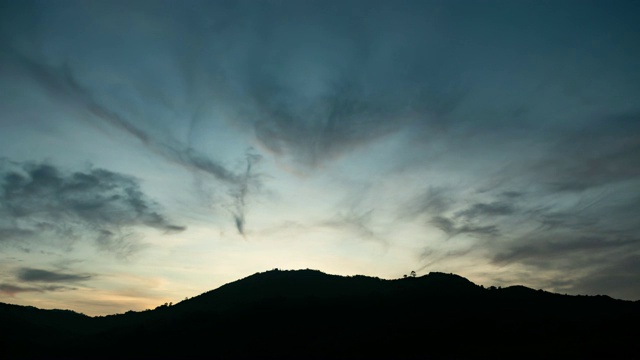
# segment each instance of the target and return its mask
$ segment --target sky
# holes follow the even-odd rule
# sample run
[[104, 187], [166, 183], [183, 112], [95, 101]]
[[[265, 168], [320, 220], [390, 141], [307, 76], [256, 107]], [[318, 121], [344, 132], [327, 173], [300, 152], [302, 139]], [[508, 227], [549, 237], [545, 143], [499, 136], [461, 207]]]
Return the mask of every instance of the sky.
[[398, 278], [415, 270], [421, 276], [432, 271], [456, 273], [484, 286], [522, 285], [565, 294], [603, 294], [622, 299], [640, 301], [640, 1], [491, 0], [341, 1], [334, 0], [170, 1], [4, 1], [0, 1], [0, 302], [73, 310], [95, 316], [152, 308], [167, 302], [177, 302], [254, 273], [272, 269], [316, 269], [333, 274]]

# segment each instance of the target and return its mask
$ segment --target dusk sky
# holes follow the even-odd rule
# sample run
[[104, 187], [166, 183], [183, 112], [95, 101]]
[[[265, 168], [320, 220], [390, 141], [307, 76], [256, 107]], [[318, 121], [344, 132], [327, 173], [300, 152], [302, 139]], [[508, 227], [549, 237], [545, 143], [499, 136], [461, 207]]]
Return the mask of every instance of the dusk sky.
[[174, 303], [262, 270], [311, 268], [334, 274], [398, 278], [415, 270], [419, 276], [432, 271], [456, 273], [484, 286], [522, 285], [567, 294], [604, 294], [627, 300], [640, 300], [640, 1], [479, 0], [355, 1], [258, 0], [244, 1], [30, 1], [0, 1], [0, 302], [75, 310], [90, 315], [104, 315]]

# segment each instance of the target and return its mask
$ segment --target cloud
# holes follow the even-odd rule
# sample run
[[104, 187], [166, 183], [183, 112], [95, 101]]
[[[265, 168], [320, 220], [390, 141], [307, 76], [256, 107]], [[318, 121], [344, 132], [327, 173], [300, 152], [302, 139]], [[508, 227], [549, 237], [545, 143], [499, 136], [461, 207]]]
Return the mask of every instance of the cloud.
[[449, 188], [430, 186], [422, 194], [418, 195], [404, 208], [400, 210], [401, 217], [408, 218], [420, 217], [426, 215], [428, 216], [427, 224], [431, 225], [445, 233], [449, 239], [462, 234], [466, 234], [478, 236], [499, 236], [499, 228], [494, 222], [493, 216], [513, 214], [514, 210], [511, 205], [502, 202], [482, 203], [477, 203], [463, 210], [458, 210], [462, 203], [454, 188]]
[[[276, 154], [292, 158], [301, 165], [313, 168], [326, 162], [348, 151], [373, 141], [397, 130], [409, 122], [410, 116], [414, 114], [407, 110], [402, 110], [403, 104], [384, 105], [380, 99], [372, 99], [356, 90], [335, 89], [327, 88], [326, 93], [317, 98], [305, 99], [297, 94], [298, 90], [284, 87], [269, 87], [252, 96], [258, 119], [252, 124], [257, 140], [265, 147]], [[291, 99], [284, 102], [278, 99]]]
[[559, 239], [554, 239], [551, 234], [543, 233], [542, 236], [528, 239], [522, 239], [506, 251], [496, 254], [493, 261], [498, 264], [504, 264], [514, 262], [521, 262], [542, 265], [549, 262], [563, 258], [567, 259], [572, 256], [579, 256], [583, 254], [596, 253], [602, 254], [606, 252], [615, 251], [630, 251], [637, 250], [640, 240], [636, 239], [609, 239], [600, 237], [567, 235], [563, 238], [557, 235]]
[[447, 234], [451, 238], [461, 234], [467, 234], [481, 236], [496, 236], [499, 232], [497, 225], [476, 225], [465, 223], [458, 224], [452, 219], [441, 216], [435, 216], [430, 219], [429, 223]]
[[[16, 97], [30, 104], [34, 83], [57, 104], [71, 108], [70, 117], [129, 140], [156, 158], [192, 172], [200, 184], [215, 186], [222, 208], [240, 235], [250, 233], [247, 220], [252, 198], [262, 188], [259, 155], [298, 173], [331, 177], [334, 169], [345, 169], [345, 177], [368, 177], [365, 181], [388, 183], [403, 200], [393, 204], [375, 194], [364, 209], [376, 212], [340, 210], [329, 222], [367, 238], [385, 217], [383, 208], [398, 207], [398, 228], [388, 229], [391, 239], [406, 222], [419, 222], [426, 232], [441, 231], [450, 239], [459, 235], [467, 240], [438, 245], [444, 255], [479, 249], [494, 266], [523, 265], [541, 273], [566, 263], [584, 272], [607, 266], [582, 261], [588, 252], [604, 252], [621, 259], [637, 250], [639, 204], [640, 134], [638, 59], [636, 3], [616, 2], [603, 11], [597, 2], [558, 4], [551, 13], [544, 3], [532, 1], [512, 6], [500, 1], [468, 2], [355, 0], [342, 2], [197, 2], [185, 7], [163, 2], [103, 2], [24, 5], [3, 4], [7, 11], [0, 11], [0, 39], [7, 45], [1, 55], [6, 94], [15, 94], [14, 84], [25, 90]], [[18, 189], [15, 201], [0, 203], [0, 243], [42, 242], [54, 237], [67, 239], [70, 246], [81, 237], [92, 239], [99, 248], [124, 254], [134, 253], [141, 247], [136, 228], [147, 227], [170, 233], [183, 229], [169, 221], [152, 202], [123, 181], [89, 170], [81, 173], [113, 187], [74, 190], [67, 185], [74, 175], [41, 168], [37, 174], [26, 168], [2, 174], [3, 187]], [[352, 167], [347, 154], [374, 145], [384, 146], [384, 159], [356, 155], [359, 163]], [[241, 168], [230, 168], [226, 162], [241, 158], [243, 150], [256, 145], [244, 158]], [[50, 195], [45, 189], [56, 189], [61, 195]], [[409, 194], [418, 185], [425, 190]]]
[[23, 67], [30, 76], [45, 89], [52, 98], [76, 108], [87, 111], [102, 122], [136, 139], [150, 151], [168, 161], [186, 168], [209, 174], [221, 181], [228, 183], [235, 183], [239, 177], [219, 163], [200, 153], [196, 150], [171, 138], [163, 141], [158, 137], [145, 131], [120, 113], [119, 108], [111, 108], [101, 103], [93, 93], [92, 89], [79, 83], [68, 64], [64, 64], [60, 66], [53, 66], [45, 63], [43, 59], [38, 60], [15, 54], [20, 67]]
[[[450, 184], [447, 190], [436, 185], [429, 186], [399, 213], [412, 215], [405, 219], [419, 218], [428, 227], [434, 227], [447, 235], [447, 240], [465, 234], [471, 237], [463, 242], [440, 244], [430, 238], [425, 243], [421, 257], [423, 269], [438, 264], [447, 266], [461, 257], [476, 258], [493, 266], [494, 275], [506, 270], [516, 275], [509, 282], [517, 281], [524, 284], [562, 293], [583, 294], [607, 294], [615, 297], [634, 300], [640, 296], [635, 286], [639, 280], [633, 266], [620, 264], [628, 264], [640, 254], [639, 228], [636, 220], [639, 213], [640, 198], [635, 194], [638, 179], [632, 174], [619, 171], [611, 176], [603, 176], [602, 182], [594, 182], [578, 191], [557, 188], [539, 180], [555, 175], [535, 173], [538, 169], [533, 167], [519, 176], [497, 181], [498, 186], [488, 187], [477, 181], [469, 186]], [[599, 143], [598, 136], [606, 137], [618, 131], [604, 131], [598, 135], [594, 134], [590, 141]], [[576, 153], [572, 160], [579, 162], [591, 155], [586, 150], [584, 155]], [[571, 163], [560, 156], [562, 162]]]
[[102, 169], [91, 168], [86, 171], [69, 172], [58, 168], [51, 164], [30, 162], [21, 163], [4, 160], [0, 167], [0, 213], [3, 217], [0, 235], [0, 241], [5, 243], [16, 242], [24, 244], [34, 240], [46, 241], [46, 238], [52, 236], [65, 239], [68, 244], [78, 238], [93, 238], [98, 246], [125, 257], [131, 254], [137, 245], [127, 235], [131, 229], [138, 227], [150, 227], [169, 233], [182, 231], [186, 228], [172, 223], [160, 213], [159, 206], [143, 193], [137, 180], [132, 177]]
[[532, 175], [548, 186], [550, 192], [581, 192], [592, 188], [605, 186], [640, 178], [640, 113], [628, 113], [602, 116], [576, 130], [563, 135], [557, 142], [549, 147], [553, 154], [549, 154], [532, 167]]
[[330, 220], [323, 221], [320, 225], [330, 227], [347, 231], [364, 240], [373, 240], [381, 243], [387, 247], [387, 243], [374, 228], [375, 221], [373, 221], [374, 215], [374, 210], [362, 211], [359, 210], [354, 207], [352, 207], [346, 211], [341, 211], [333, 216]]
[[17, 228], [7, 227], [5, 228], [0, 228], [0, 241], [15, 241], [21, 238], [27, 238], [35, 235], [35, 230]]
[[[460, 156], [468, 156], [471, 160], [460, 163], [477, 171], [476, 180], [480, 180], [485, 186], [472, 186], [481, 192], [488, 192], [499, 201], [509, 203], [534, 194], [541, 196], [556, 194], [560, 196], [570, 196], [597, 190], [604, 191], [631, 182], [637, 182], [640, 177], [640, 141], [640, 113], [636, 111], [621, 112], [615, 109], [603, 108], [580, 117], [567, 114], [567, 122], [561, 126], [545, 125], [541, 122], [537, 125], [530, 125], [530, 133], [516, 136], [510, 133], [515, 129], [499, 129], [491, 136], [481, 134], [476, 136], [477, 141], [456, 144], [459, 148], [450, 147], [446, 150]], [[514, 125], [523, 126], [519, 122], [514, 122]]]
[[12, 284], [0, 283], [0, 294], [12, 297], [19, 293], [30, 292], [40, 292], [59, 291], [74, 290], [75, 288], [64, 286], [53, 285], [37, 286], [24, 286], [16, 285]]
[[427, 190], [422, 193], [414, 197], [414, 199], [402, 209], [400, 211], [402, 217], [407, 217], [412, 218], [423, 214], [440, 215], [449, 210], [455, 203], [454, 197], [450, 189], [443, 188], [441, 187], [429, 186]]
[[575, 292], [593, 294], [604, 294], [624, 299], [637, 301], [640, 300], [640, 294], [636, 291], [640, 285], [640, 254], [636, 253], [617, 258], [606, 262], [604, 266], [599, 267], [569, 285], [570, 289]]
[[212, 59], [213, 66], [224, 65], [221, 77], [226, 86], [219, 89], [230, 111], [252, 131], [261, 145], [277, 156], [289, 160], [299, 168], [316, 168], [344, 154], [418, 123], [437, 122], [459, 104], [461, 96], [456, 83], [459, 75], [446, 69], [433, 70], [442, 56], [450, 51], [429, 36], [422, 37], [419, 44], [413, 40], [414, 33], [431, 34], [429, 20], [434, 17], [430, 4], [416, 2], [409, 7], [392, 7], [381, 3], [361, 5], [367, 8], [368, 16], [359, 16], [361, 9], [357, 1], [327, 7], [319, 3], [285, 4], [287, 12], [267, 4], [259, 11], [243, 8], [236, 22], [228, 22], [224, 34], [212, 34], [228, 51], [221, 59]]
[[497, 242], [483, 244], [489, 251], [491, 263], [499, 267], [526, 268], [531, 274], [531, 281], [537, 282], [541, 286], [554, 291], [578, 294], [607, 294], [615, 297], [636, 300], [640, 295], [633, 284], [637, 284], [638, 278], [633, 262], [640, 254], [639, 228], [637, 223], [629, 219], [638, 217], [638, 199], [633, 197], [622, 200], [616, 196], [595, 196], [596, 200], [585, 198], [584, 191], [580, 191], [580, 201], [573, 200], [569, 207], [561, 202], [555, 206], [521, 208], [532, 198], [518, 204], [522, 214], [517, 216], [516, 225]]
[[245, 234], [244, 228], [245, 226], [245, 217], [247, 205], [247, 197], [251, 191], [258, 191], [260, 184], [258, 175], [256, 175], [253, 169], [255, 164], [261, 160], [261, 156], [252, 152], [247, 152], [246, 157], [246, 168], [244, 173], [234, 188], [229, 192], [233, 199], [233, 207], [232, 212], [238, 233], [244, 236]]
[[[245, 200], [250, 188], [256, 193], [261, 184], [259, 178], [255, 173], [255, 166], [259, 161], [261, 157], [250, 149], [246, 153], [245, 158], [247, 166], [244, 172], [235, 173], [217, 161], [193, 148], [191, 144], [178, 141], [171, 135], [160, 136], [144, 130], [133, 120], [129, 120], [126, 116], [119, 113], [123, 110], [117, 107], [104, 105], [94, 93], [90, 87], [81, 85], [68, 64], [56, 67], [46, 64], [43, 59], [32, 59], [18, 54], [14, 54], [18, 59], [18, 66], [24, 68], [28, 74], [42, 86], [52, 98], [71, 106], [88, 112], [103, 123], [128, 135], [139, 141], [148, 150], [166, 161], [180, 166], [195, 173], [210, 175], [227, 189], [232, 198], [233, 216], [238, 232], [244, 235], [246, 205]], [[158, 99], [144, 99], [150, 103]]]
[[17, 279], [24, 282], [46, 282], [63, 283], [83, 281], [89, 280], [93, 278], [93, 275], [83, 274], [76, 274], [57, 272], [39, 269], [29, 268], [22, 268], [17, 271]]
[[514, 214], [517, 210], [511, 204], [503, 202], [493, 202], [491, 203], [477, 203], [466, 209], [457, 213], [456, 216], [459, 217], [469, 218], [488, 217], [502, 216]]
[[558, 292], [578, 294], [604, 294], [617, 298], [632, 300], [640, 299], [637, 286], [640, 280], [637, 263], [640, 253], [640, 240], [636, 238], [627, 238], [614, 235], [616, 234], [593, 236], [568, 233], [543, 233], [531, 238], [517, 239], [493, 256], [492, 262], [499, 266], [524, 265], [531, 275], [529, 281], [537, 282], [542, 287]]
[[0, 284], [0, 294], [11, 296], [13, 296], [18, 293], [22, 292], [37, 291], [35, 288], [27, 288], [9, 284]]
[[[123, 4], [115, 3], [82, 6], [36, 7], [32, 11], [54, 21], [75, 13], [73, 20], [52, 28], [50, 23], [41, 21], [39, 27], [28, 28], [12, 22], [6, 33], [19, 31], [21, 37], [13, 37], [5, 58], [11, 58], [55, 99], [88, 112], [96, 119], [130, 135], [167, 160], [196, 168], [229, 183], [237, 178], [220, 161], [194, 153], [193, 147], [145, 129], [169, 122], [165, 114], [180, 114], [173, 122], [188, 122], [191, 135], [196, 123], [218, 121], [221, 114], [251, 134], [261, 147], [302, 167], [312, 168], [394, 132], [429, 114], [443, 114], [454, 108], [460, 95], [450, 89], [456, 73], [430, 66], [443, 61], [434, 57], [429, 45], [437, 45], [440, 53], [448, 52], [441, 42], [424, 35], [418, 45], [412, 34], [431, 32], [427, 24], [434, 6], [415, 1], [411, 8], [395, 7], [380, 2], [373, 6], [365, 2], [350, 2], [328, 6], [315, 2], [275, 4], [267, 1], [258, 7], [243, 3], [203, 3], [195, 8], [139, 5], [139, 9], [122, 18]], [[104, 77], [97, 81], [87, 68], [128, 79], [117, 84], [123, 88], [125, 102], [105, 90]], [[106, 41], [115, 45], [108, 51], [95, 50], [95, 44]], [[48, 39], [59, 45], [52, 53], [46, 51]], [[87, 25], [94, 31], [77, 33], [76, 26]], [[35, 16], [22, 12], [23, 24]], [[116, 28], [107, 20], [116, 18], [122, 26]], [[366, 6], [370, 16], [361, 16], [361, 6]], [[75, 33], [74, 42], [67, 42], [68, 32]], [[388, 16], [390, 10], [396, 12], [394, 17]]]

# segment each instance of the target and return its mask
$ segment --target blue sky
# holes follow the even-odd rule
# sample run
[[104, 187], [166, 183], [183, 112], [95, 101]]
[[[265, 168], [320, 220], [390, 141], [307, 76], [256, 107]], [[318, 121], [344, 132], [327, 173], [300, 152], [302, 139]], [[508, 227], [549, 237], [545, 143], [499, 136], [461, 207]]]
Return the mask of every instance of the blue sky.
[[190, 297], [253, 273], [273, 268], [315, 268], [329, 273], [397, 278], [413, 270], [453, 272], [485, 285], [523, 285], [562, 293], [603, 294], [630, 300], [640, 299], [640, 73], [640, 26], [638, 1], [442, 1], [2, 1], [0, 15], [0, 301], [49, 308], [67, 308], [93, 315], [144, 309]]

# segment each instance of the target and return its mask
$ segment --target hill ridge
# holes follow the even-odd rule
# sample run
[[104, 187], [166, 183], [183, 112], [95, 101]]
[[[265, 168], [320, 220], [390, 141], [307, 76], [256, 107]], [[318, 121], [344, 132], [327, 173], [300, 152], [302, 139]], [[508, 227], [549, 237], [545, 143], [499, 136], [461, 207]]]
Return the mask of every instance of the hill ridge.
[[[521, 349], [526, 349], [533, 358], [557, 353], [566, 358], [615, 357], [623, 358], [632, 350], [639, 333], [635, 326], [640, 319], [640, 303], [614, 299], [603, 296], [567, 296], [529, 288], [519, 285], [502, 288], [484, 288], [459, 275], [433, 272], [421, 276], [396, 279], [383, 279], [363, 275], [347, 276], [327, 274], [317, 270], [273, 270], [253, 274], [173, 305], [140, 312], [133, 311], [101, 317], [91, 317], [70, 311], [50, 310], [0, 304], [0, 346], [13, 358], [36, 358], [56, 356], [68, 358], [85, 358], [97, 351], [105, 357], [156, 358], [174, 358], [195, 357], [212, 349], [208, 344], [214, 341], [216, 358], [253, 358], [266, 356], [276, 358], [408, 358], [473, 357], [511, 358]], [[120, 353], [121, 349], [129, 349], [127, 354]]]

